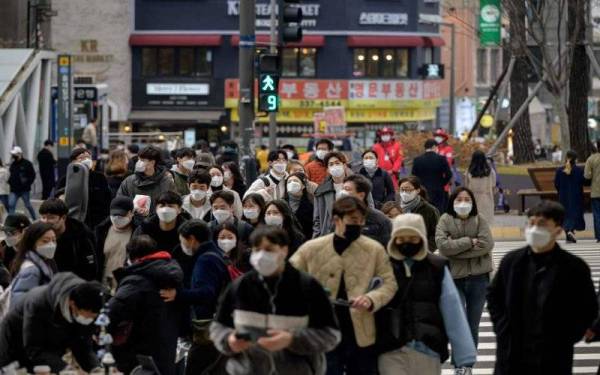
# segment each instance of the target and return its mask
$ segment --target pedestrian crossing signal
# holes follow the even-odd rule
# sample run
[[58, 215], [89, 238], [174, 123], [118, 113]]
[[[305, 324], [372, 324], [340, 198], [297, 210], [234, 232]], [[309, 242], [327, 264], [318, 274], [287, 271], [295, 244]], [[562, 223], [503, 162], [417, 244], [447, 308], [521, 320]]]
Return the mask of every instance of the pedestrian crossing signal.
[[279, 96], [275, 93], [270, 93], [268, 94], [260, 94], [259, 101], [259, 111], [264, 112], [277, 112], [279, 108]]
[[279, 77], [277, 74], [267, 73], [261, 73], [259, 76], [259, 111], [266, 112], [277, 112], [279, 108], [278, 85]]

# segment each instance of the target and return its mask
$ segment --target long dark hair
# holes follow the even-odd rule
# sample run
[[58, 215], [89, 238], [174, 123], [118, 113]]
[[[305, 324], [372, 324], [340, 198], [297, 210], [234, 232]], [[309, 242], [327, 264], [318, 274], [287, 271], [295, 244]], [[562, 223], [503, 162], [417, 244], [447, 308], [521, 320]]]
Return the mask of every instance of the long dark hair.
[[290, 236], [292, 238], [300, 236], [304, 237], [300, 228], [302, 227], [299, 224], [288, 203], [282, 199], [278, 199], [270, 202], [266, 204], [264, 212], [266, 213], [270, 205], [275, 205], [283, 217], [282, 229], [286, 231]]
[[478, 215], [478, 211], [476, 202], [475, 197], [472, 191], [465, 187], [461, 186], [456, 189], [449, 197], [449, 202], [447, 206], [447, 213], [452, 216], [456, 218], [458, 216], [454, 209], [454, 202], [459, 194], [464, 191], [470, 196], [472, 203], [472, 208], [469, 214], [470, 217]]
[[46, 232], [53, 230], [53, 225], [49, 223], [40, 222], [36, 222], [26, 228], [22, 238], [16, 246], [17, 252], [11, 268], [11, 273], [13, 277], [17, 275], [25, 259], [25, 257], [28, 251], [35, 251], [35, 244]]
[[574, 166], [576, 165], [577, 155], [576, 151], [570, 150], [569, 150], [566, 155], [566, 162], [563, 170], [565, 174], [570, 175]]
[[213, 239], [214, 243], [218, 245], [218, 238], [221, 231], [226, 230], [232, 233], [236, 236], [236, 247], [229, 252], [228, 257], [232, 264], [239, 268], [240, 264], [243, 262], [244, 254], [247, 249], [247, 244], [242, 242], [239, 234], [237, 229], [237, 225], [227, 222], [218, 225], [213, 232]]
[[[307, 199], [308, 199], [308, 182], [305, 174], [300, 172], [290, 174], [286, 180], [286, 185], [287, 183], [291, 177], [295, 177], [298, 178], [303, 185], [304, 187], [301, 198], [302, 200]], [[289, 195], [287, 189], [287, 184], [286, 186], [286, 190], [285, 194], [284, 199], [287, 203], [289, 200]]]
[[491, 168], [485, 155], [481, 150], [476, 150], [472, 156], [471, 162], [468, 169], [469, 173], [472, 177], [479, 178], [485, 177], [489, 176], [491, 172]]
[[228, 161], [228, 162], [223, 163], [222, 168], [224, 169], [228, 169], [231, 173], [234, 180], [234, 182], [233, 187], [237, 184], [244, 184], [244, 180], [239, 167], [238, 164], [232, 161]]
[[[243, 206], [245, 202], [249, 200], [259, 206], [259, 210], [258, 223], [262, 222], [264, 218], [264, 216], [266, 205], [265, 201], [263, 197], [263, 196], [258, 193], [252, 193], [245, 196], [242, 201]], [[243, 216], [242, 220], [246, 221], [252, 225], [248, 219], [244, 216]]]

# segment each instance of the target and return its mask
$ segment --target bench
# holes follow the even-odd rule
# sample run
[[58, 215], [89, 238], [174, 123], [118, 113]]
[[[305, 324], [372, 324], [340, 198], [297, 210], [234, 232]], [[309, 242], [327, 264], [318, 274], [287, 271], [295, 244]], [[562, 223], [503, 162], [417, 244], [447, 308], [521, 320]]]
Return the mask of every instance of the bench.
[[[528, 173], [535, 187], [534, 189], [521, 189], [517, 191], [517, 195], [521, 198], [520, 205], [519, 214], [524, 214], [526, 198], [534, 196], [549, 200], [558, 200], [558, 193], [555, 188], [554, 183], [555, 174], [558, 167], [532, 167], [528, 169]], [[584, 197], [589, 199], [591, 191], [590, 187], [584, 187]]]

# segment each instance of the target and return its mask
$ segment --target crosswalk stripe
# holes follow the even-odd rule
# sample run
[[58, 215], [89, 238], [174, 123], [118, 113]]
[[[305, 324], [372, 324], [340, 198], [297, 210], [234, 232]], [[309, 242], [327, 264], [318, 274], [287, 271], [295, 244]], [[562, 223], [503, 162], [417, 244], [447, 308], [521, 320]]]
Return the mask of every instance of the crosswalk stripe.
[[[484, 310], [481, 320], [480, 326], [478, 352], [478, 361], [473, 370], [473, 375], [489, 375], [494, 373], [494, 367], [496, 360], [496, 342], [492, 323], [488, 311]], [[567, 244], [563, 241], [559, 241], [560, 246], [564, 249], [586, 261], [591, 271], [592, 278], [596, 286], [600, 281], [600, 244], [593, 240], [581, 240], [574, 244]], [[575, 349], [573, 374], [596, 374], [600, 360], [600, 342], [586, 343], [580, 342], [575, 345]], [[508, 241], [506, 242], [496, 242], [493, 251], [492, 256], [494, 264], [497, 268], [503, 257], [509, 252], [525, 246], [525, 241]], [[442, 375], [453, 375], [454, 373], [449, 363], [446, 363], [443, 368]]]

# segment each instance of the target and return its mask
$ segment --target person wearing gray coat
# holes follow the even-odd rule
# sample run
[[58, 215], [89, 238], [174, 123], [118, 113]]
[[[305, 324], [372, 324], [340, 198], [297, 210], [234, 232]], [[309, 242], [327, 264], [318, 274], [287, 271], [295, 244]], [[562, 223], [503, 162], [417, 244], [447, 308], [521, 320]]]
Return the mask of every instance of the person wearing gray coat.
[[435, 238], [440, 253], [448, 258], [451, 272], [466, 309], [469, 324], [475, 345], [478, 343], [478, 329], [485, 302], [487, 288], [490, 280], [490, 274], [493, 269], [492, 258], [492, 251], [494, 244], [490, 228], [485, 220], [478, 212], [476, 201], [473, 193], [465, 187], [458, 187], [451, 196], [446, 213], [442, 215], [437, 226]]
[[127, 196], [133, 199], [138, 195], [145, 195], [150, 197], [151, 203], [149, 211], [140, 211], [137, 207], [135, 212], [143, 216], [148, 216], [154, 213], [156, 208], [156, 201], [161, 193], [168, 191], [175, 191], [175, 184], [172, 176], [164, 165], [161, 152], [159, 149], [153, 146], [148, 146], [140, 151], [138, 160], [135, 165], [135, 173], [129, 176], [121, 183], [117, 195]]

